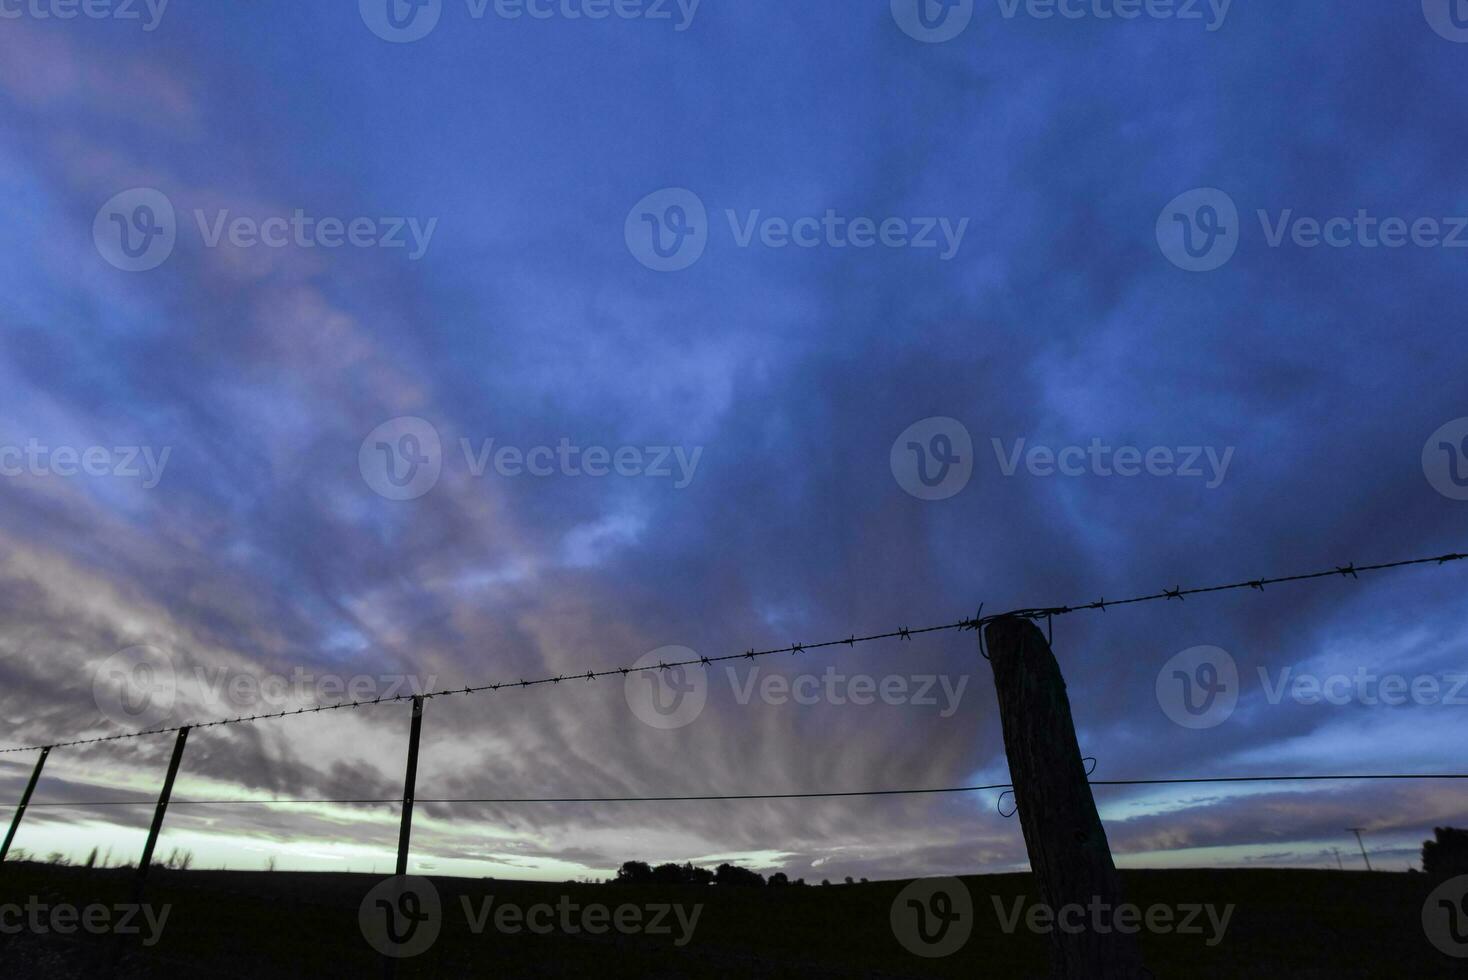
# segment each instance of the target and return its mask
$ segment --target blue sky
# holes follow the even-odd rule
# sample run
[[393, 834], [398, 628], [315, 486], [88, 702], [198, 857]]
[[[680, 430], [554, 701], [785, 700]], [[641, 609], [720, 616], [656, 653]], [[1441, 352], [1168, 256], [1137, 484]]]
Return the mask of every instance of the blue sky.
[[[1463, 550], [1463, 321], [1464, 111], [1456, 97], [1468, 40], [1443, 4], [1198, 3], [1199, 16], [1098, 17], [1113, 6], [1067, 3], [1075, 18], [980, 0], [951, 40], [924, 40], [905, 4], [710, 1], [638, 17], [505, 16], [444, 0], [432, 31], [404, 44], [374, 34], [375, 6], [171, 1], [158, 16], [55, 19], [30, 0], [0, 18], [0, 177], [10, 220], [0, 224], [0, 450], [0, 713], [11, 746], [121, 730], [104, 681], [117, 656], [143, 646], [169, 670], [171, 724], [298, 704], [211, 691], [210, 678], [433, 678], [447, 686], [616, 667], [671, 645], [708, 655], [949, 621], [971, 614]], [[1055, 626], [1084, 752], [1099, 759], [1098, 778], [1457, 769], [1461, 705], [1442, 703], [1464, 669], [1460, 569], [1448, 567], [1068, 617]], [[762, 663], [757, 676], [934, 677], [961, 691], [956, 706], [741, 698], [753, 668], [712, 671], [703, 712], [676, 730], [646, 725], [620, 683], [430, 703], [419, 796], [621, 796], [942, 786], [1007, 778], [991, 679], [968, 633]], [[809, 878], [1015, 869], [1024, 841], [986, 796], [673, 806], [426, 806], [414, 846], [418, 869], [553, 878], [603, 875], [623, 860], [741, 859]], [[1451, 784], [1346, 784], [1097, 791], [1122, 864], [1332, 864], [1346, 826], [1367, 826], [1384, 865], [1405, 868], [1433, 827], [1468, 819]], [[196, 732], [178, 796], [391, 797], [400, 791], [406, 712], [397, 707]], [[391, 809], [320, 807], [171, 811], [163, 845], [192, 848], [209, 865], [385, 869], [396, 837]], [[37, 799], [80, 802], [154, 794], [169, 745], [143, 739], [54, 753]], [[1208, 729], [1171, 721], [1157, 682], [1174, 656], [1201, 645], [1224, 650], [1238, 668], [1237, 708]], [[147, 814], [84, 806], [31, 811], [17, 846], [82, 854], [100, 839], [131, 860]], [[1268, 692], [1282, 670], [1319, 679], [1365, 671], [1439, 683], [1438, 701], [1313, 703]], [[922, 492], [907, 442], [963, 434], [966, 477]], [[130, 272], [118, 235], [166, 223], [173, 245]], [[1165, 452], [1174, 463], [1119, 476], [1116, 448]], [[18, 798], [32, 756], [2, 755], [0, 799]], [[323, 245], [328, 220], [359, 224], [362, 244]], [[650, 229], [690, 247], [659, 271]], [[70, 472], [60, 449], [94, 453], [97, 473]], [[1209, 246], [1189, 263], [1181, 229]], [[1395, 219], [1406, 241], [1372, 246]], [[1175, 473], [1196, 447], [1200, 476]]]

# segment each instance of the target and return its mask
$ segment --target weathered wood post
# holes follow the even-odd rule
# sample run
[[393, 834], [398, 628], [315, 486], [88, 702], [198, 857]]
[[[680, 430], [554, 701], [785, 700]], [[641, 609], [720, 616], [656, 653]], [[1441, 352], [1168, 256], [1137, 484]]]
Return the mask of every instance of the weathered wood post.
[[142, 885], [148, 874], [169, 803], [190, 729], [183, 726], [178, 731], [170, 762], [141, 859], [137, 869], [136, 882], [136, 890], [141, 893]]
[[[1087, 978], [1087, 980], [1135, 980], [1146, 976], [1136, 934], [1117, 932], [1113, 912], [1124, 899], [1106, 836], [1097, 812], [1074, 729], [1065, 683], [1057, 662], [1042, 632], [1028, 618], [1006, 617], [990, 622], [985, 633], [1001, 712], [1004, 742], [1025, 843], [1041, 901], [1058, 915], [1067, 905], [1085, 910], [1085, 915], [1072, 918], [1069, 932], [1058, 921], [1051, 930], [1051, 974], [1055, 978]], [[1112, 910], [1102, 919], [1102, 929], [1094, 928], [1092, 905]], [[1073, 929], [1075, 918], [1084, 923], [1084, 929]]]
[[[132, 882], [132, 904], [141, 906], [145, 892], [145, 887], [180, 765], [190, 728], [183, 727], [178, 730], [170, 761], [141, 858]], [[128, 939], [128, 935], [120, 930], [114, 933], [108, 970], [105, 975], [110, 978], [120, 977]]]
[[[406, 887], [405, 875], [408, 871], [414, 803], [416, 794], [416, 775], [418, 764], [423, 711], [425, 699], [421, 694], [412, 697], [412, 711], [402, 807], [399, 842], [396, 865], [396, 874], [399, 901], [401, 896], [401, 890]], [[391, 957], [383, 957], [383, 980], [396, 980], [398, 973], [398, 960]]]
[[412, 713], [406, 775], [402, 807], [400, 834], [396, 868], [396, 875], [401, 876], [407, 874], [414, 801], [416, 790], [416, 773], [418, 762], [424, 699], [420, 694], [412, 698]]
[[34, 768], [14, 816], [9, 829], [0, 848], [0, 863], [3, 863], [9, 851], [22, 819], [28, 806], [50, 752], [50, 746], [43, 748]]

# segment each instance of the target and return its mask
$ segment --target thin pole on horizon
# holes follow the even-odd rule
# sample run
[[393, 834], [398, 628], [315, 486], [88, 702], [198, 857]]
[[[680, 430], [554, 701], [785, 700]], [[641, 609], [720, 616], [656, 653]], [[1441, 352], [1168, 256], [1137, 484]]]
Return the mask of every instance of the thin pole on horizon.
[[1358, 842], [1367, 870], [1373, 871], [1362, 837], [1362, 831], [1366, 828], [1345, 828], [1354, 833]]
[[137, 888], [140, 893], [142, 885], [147, 877], [151, 867], [157, 842], [160, 835], [190, 730], [187, 726], [178, 731], [163, 786], [158, 799], [153, 819], [136, 873]]
[[5, 861], [31, 799], [50, 752], [50, 747], [44, 747], [41, 752], [32, 772], [3, 843], [0, 847], [0, 864]]
[[417, 694], [413, 699], [405, 783], [402, 804], [400, 834], [395, 875], [402, 876], [408, 872], [411, 831], [416, 790], [416, 781], [424, 702], [423, 696]]

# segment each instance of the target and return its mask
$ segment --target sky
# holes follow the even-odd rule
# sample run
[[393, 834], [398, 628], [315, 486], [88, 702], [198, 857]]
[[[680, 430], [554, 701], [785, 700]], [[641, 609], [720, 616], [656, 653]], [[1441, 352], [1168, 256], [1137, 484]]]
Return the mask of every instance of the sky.
[[[1444, 0], [1390, 4], [1026, 2], [439, 0], [323, 4], [0, 0], [0, 492], [0, 749], [414, 692], [558, 676], [958, 622], [974, 615], [1464, 551], [1468, 485], [1463, 272], [1468, 236], [1463, 79], [1468, 22]], [[712, 795], [932, 788], [1008, 782], [993, 679], [972, 632], [949, 631], [701, 668], [429, 700], [423, 720], [420, 800]], [[1458, 613], [1468, 565], [1429, 566], [1060, 616], [1052, 623], [1081, 747], [1100, 779], [1460, 771], [1468, 631]], [[625, 860], [735, 862], [811, 880], [1022, 870], [1021, 827], [996, 793], [732, 802], [417, 805], [412, 871], [554, 880], [607, 877]], [[1468, 822], [1468, 797], [1451, 781], [1097, 787], [1111, 848], [1122, 867], [1348, 865], [1361, 826], [1377, 867], [1405, 870], [1435, 827]], [[401, 797], [410, 709], [398, 702], [192, 732], [175, 800], [381, 800]], [[386, 871], [394, 861], [395, 805], [174, 806], [158, 846], [208, 867]], [[159, 735], [53, 751], [15, 845], [30, 854], [136, 861], [151, 810], [98, 803], [156, 798], [173, 742]], [[37, 753], [0, 753], [0, 819], [10, 819]]]

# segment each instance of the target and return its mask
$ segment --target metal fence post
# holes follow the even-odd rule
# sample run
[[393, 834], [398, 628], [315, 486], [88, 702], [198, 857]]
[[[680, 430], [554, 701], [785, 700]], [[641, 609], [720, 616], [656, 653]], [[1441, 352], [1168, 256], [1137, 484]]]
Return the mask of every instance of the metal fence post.
[[179, 729], [167, 773], [141, 860], [136, 875], [140, 884], [147, 876], [164, 819], [190, 728], [184, 727]]
[[400, 835], [396, 868], [396, 874], [401, 876], [407, 873], [409, 851], [414, 802], [416, 791], [416, 773], [418, 761], [424, 699], [422, 695], [414, 695], [413, 700], [412, 715], [401, 819]]
[[4, 862], [25, 812], [28, 806], [50, 752], [50, 746], [43, 748], [34, 768], [0, 850], [0, 863]]

